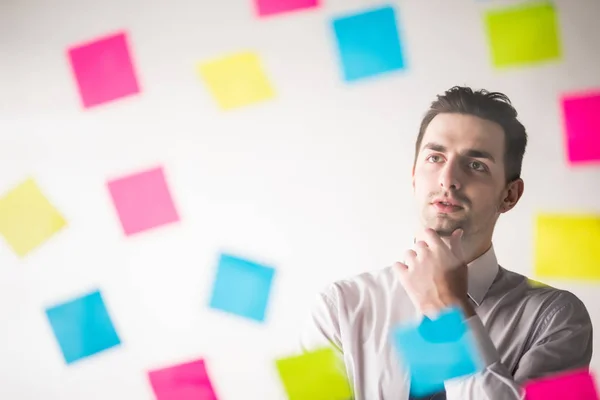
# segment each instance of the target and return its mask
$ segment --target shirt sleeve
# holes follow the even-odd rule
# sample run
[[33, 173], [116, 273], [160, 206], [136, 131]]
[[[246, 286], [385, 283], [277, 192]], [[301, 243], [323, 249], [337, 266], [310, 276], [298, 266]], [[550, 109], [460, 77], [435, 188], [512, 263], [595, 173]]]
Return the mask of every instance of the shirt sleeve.
[[333, 293], [329, 289], [318, 294], [313, 304], [308, 317], [303, 326], [299, 345], [301, 353], [325, 347], [332, 347], [341, 353], [342, 347], [340, 334], [339, 317], [338, 310], [332, 298]]
[[479, 316], [470, 317], [467, 322], [472, 331], [485, 367], [481, 372], [466, 378], [460, 378], [446, 382], [447, 400], [465, 399], [472, 400], [513, 400], [522, 398], [522, 386], [526, 381], [581, 368], [588, 368], [591, 360], [593, 332], [590, 317], [583, 303], [575, 296], [568, 292], [563, 292], [541, 319], [533, 343], [521, 357], [513, 375], [500, 360], [498, 353]]

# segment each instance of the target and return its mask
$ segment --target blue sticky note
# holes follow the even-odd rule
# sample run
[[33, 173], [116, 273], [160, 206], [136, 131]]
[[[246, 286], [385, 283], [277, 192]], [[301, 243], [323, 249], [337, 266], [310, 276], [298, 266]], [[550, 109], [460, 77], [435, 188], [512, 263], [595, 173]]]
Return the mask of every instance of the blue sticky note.
[[482, 369], [483, 364], [472, 334], [468, 327], [461, 311], [457, 308], [451, 308], [441, 313], [435, 321], [425, 317], [419, 326], [401, 326], [396, 329], [393, 334], [394, 343], [401, 360], [410, 371], [411, 381], [411, 395], [419, 397], [429, 395], [444, 389], [444, 381], [474, 373]]
[[345, 81], [353, 81], [382, 74], [391, 71], [401, 70], [405, 68], [405, 64], [399, 32], [396, 22], [396, 14], [394, 8], [390, 6], [386, 6], [365, 12], [337, 18], [333, 22], [333, 27], [337, 41], [338, 49]]
[[272, 267], [263, 265], [228, 254], [220, 254], [214, 285], [210, 301], [210, 307], [260, 322], [264, 321], [274, 275], [275, 271]]
[[67, 364], [71, 363], [98, 353], [120, 344], [120, 340], [105, 306], [102, 296], [98, 290], [61, 304], [56, 305], [46, 310], [46, 314]]

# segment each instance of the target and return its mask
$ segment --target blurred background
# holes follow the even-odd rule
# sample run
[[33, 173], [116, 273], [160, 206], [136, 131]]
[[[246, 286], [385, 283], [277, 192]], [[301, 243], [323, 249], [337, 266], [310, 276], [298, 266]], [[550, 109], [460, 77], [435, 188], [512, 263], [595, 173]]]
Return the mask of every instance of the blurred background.
[[[594, 242], [600, 247], [600, 105], [599, 0], [448, 0], [289, 0], [57, 1], [0, 0], [0, 233], [0, 399], [155, 399], [148, 372], [189, 361], [203, 360], [220, 399], [285, 399], [274, 361], [297, 351], [299, 334], [317, 292], [331, 281], [391, 265], [411, 246], [416, 219], [410, 176], [418, 125], [431, 100], [454, 84], [503, 92], [511, 98], [530, 137], [523, 167], [525, 194], [518, 206], [499, 220], [493, 243], [501, 266], [571, 292], [583, 299], [596, 325], [599, 321], [600, 259], [592, 259]], [[536, 242], [538, 217], [550, 214], [587, 215], [583, 232], [577, 222], [569, 224], [569, 237], [578, 239], [555, 251], [577, 263], [537, 273], [536, 250], [558, 247]], [[224, 273], [217, 285], [221, 254], [232, 254], [268, 271], [247, 285]], [[111, 321], [100, 322], [83, 302], [69, 311], [57, 307], [98, 291]], [[80, 345], [69, 361], [60, 338], [99, 329], [96, 346]], [[223, 312], [236, 297], [253, 310]], [[267, 300], [242, 298], [263, 289]], [[592, 369], [598, 372], [600, 359], [594, 354]], [[560, 237], [560, 226], [549, 236]]]

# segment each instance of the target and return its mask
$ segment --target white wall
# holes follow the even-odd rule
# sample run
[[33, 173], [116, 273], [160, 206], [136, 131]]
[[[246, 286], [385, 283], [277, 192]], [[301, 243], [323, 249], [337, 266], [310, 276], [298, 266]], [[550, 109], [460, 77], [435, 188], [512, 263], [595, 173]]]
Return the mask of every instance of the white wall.
[[[272, 361], [294, 349], [302, 318], [316, 291], [332, 280], [391, 264], [410, 246], [415, 218], [409, 181], [414, 139], [422, 114], [436, 94], [459, 83], [506, 92], [511, 97], [531, 137], [523, 168], [526, 190], [521, 203], [498, 223], [494, 244], [502, 266], [530, 276], [533, 272], [532, 223], [536, 211], [600, 211], [599, 166], [570, 167], [563, 154], [559, 98], [560, 94], [600, 86], [599, 24], [600, 2], [593, 0], [557, 0], [564, 55], [562, 61], [498, 72], [491, 64], [482, 20], [484, 10], [519, 1], [395, 0], [408, 64], [406, 71], [350, 85], [341, 80], [329, 23], [337, 15], [387, 3], [371, 0], [324, 0], [320, 9], [261, 20], [254, 18], [251, 0], [193, 1], [89, 0], [25, 1], [0, 1], [0, 192], [4, 192], [31, 175], [68, 221], [68, 227], [27, 257], [20, 259], [0, 241], [0, 399], [152, 399], [145, 371], [190, 359], [206, 358], [217, 392], [225, 399], [279, 399], [283, 397]], [[124, 28], [128, 31], [143, 93], [89, 110], [82, 109], [65, 52], [69, 46]], [[45, 318], [43, 308], [96, 287], [102, 288], [124, 345], [75, 365], [66, 366]], [[213, 312], [206, 307], [216, 254], [223, 248], [272, 261], [278, 269], [267, 321], [263, 326]], [[160, 164], [164, 166], [182, 222], [131, 238], [123, 234], [105, 186], [107, 179]], [[245, 49], [258, 51], [277, 93], [276, 100], [229, 112], [219, 110], [195, 72], [197, 62]], [[574, 292], [585, 301], [596, 325], [600, 319], [598, 283], [547, 282]], [[600, 358], [594, 355], [593, 369], [600, 370]]]

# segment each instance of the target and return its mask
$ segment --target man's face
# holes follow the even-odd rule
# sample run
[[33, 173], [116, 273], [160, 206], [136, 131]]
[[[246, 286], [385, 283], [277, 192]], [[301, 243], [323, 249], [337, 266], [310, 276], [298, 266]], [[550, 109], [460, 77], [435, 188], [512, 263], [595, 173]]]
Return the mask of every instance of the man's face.
[[442, 236], [448, 236], [459, 227], [463, 229], [465, 236], [477, 233], [491, 237], [500, 209], [506, 185], [504, 166], [504, 131], [499, 124], [473, 116], [460, 114], [442, 113], [434, 118], [425, 131], [413, 172], [413, 186], [423, 228], [432, 228]]

